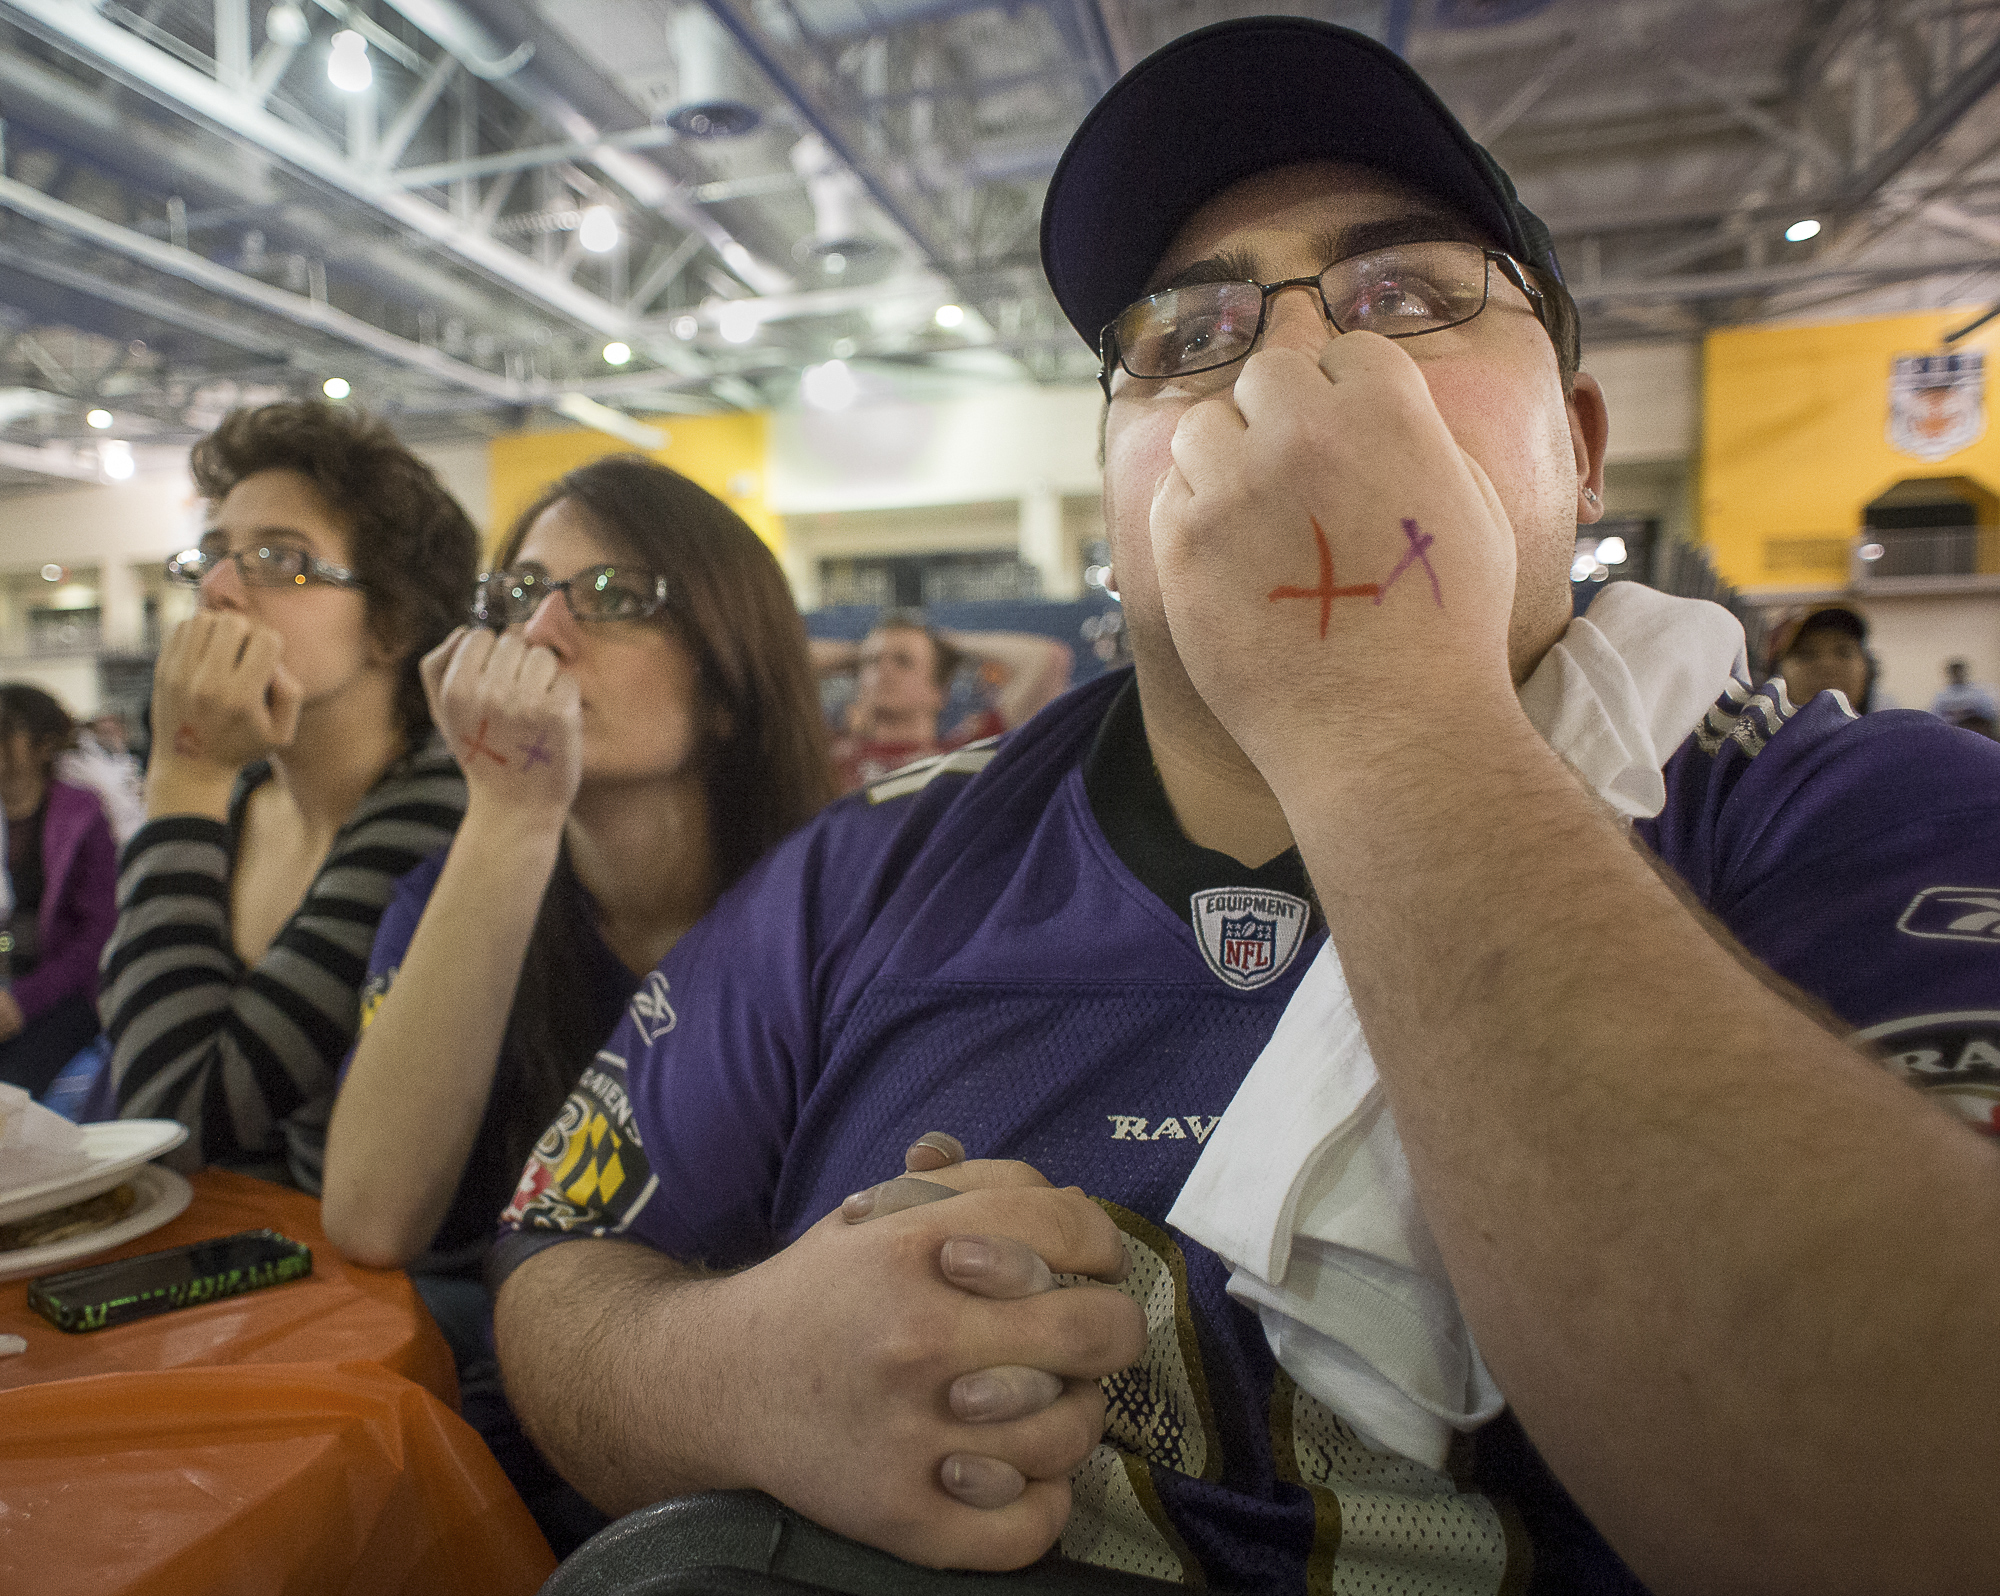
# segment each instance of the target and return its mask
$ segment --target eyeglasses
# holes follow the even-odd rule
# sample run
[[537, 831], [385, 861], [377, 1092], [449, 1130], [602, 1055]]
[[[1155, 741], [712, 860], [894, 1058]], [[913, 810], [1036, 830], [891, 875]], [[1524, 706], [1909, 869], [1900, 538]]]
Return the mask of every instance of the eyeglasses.
[[484, 574], [479, 580], [472, 611], [473, 620], [483, 626], [502, 627], [527, 621], [550, 593], [561, 592], [572, 616], [580, 622], [639, 620], [653, 616], [666, 605], [669, 595], [668, 578], [648, 572], [605, 564], [586, 569], [563, 581], [552, 580], [545, 571], [533, 566]]
[[169, 580], [196, 587], [225, 560], [235, 563], [241, 582], [250, 587], [269, 588], [297, 587], [315, 583], [345, 588], [361, 588], [364, 584], [352, 571], [318, 557], [295, 545], [274, 544], [256, 546], [232, 551], [203, 546], [183, 551], [166, 561], [165, 574]]
[[1177, 378], [1219, 369], [1247, 357], [1263, 332], [1270, 296], [1289, 287], [1312, 287], [1318, 292], [1327, 319], [1340, 333], [1365, 330], [1400, 339], [1455, 327], [1476, 318], [1488, 303], [1491, 265], [1497, 264], [1508, 281], [1525, 294], [1536, 318], [1548, 327], [1544, 296], [1530, 281], [1524, 268], [1507, 253], [1468, 242], [1438, 241], [1389, 246], [1330, 263], [1315, 276], [1265, 284], [1252, 281], [1195, 284], [1156, 293], [1131, 305], [1101, 331], [1099, 381], [1109, 398], [1111, 372], [1116, 366], [1141, 379]]

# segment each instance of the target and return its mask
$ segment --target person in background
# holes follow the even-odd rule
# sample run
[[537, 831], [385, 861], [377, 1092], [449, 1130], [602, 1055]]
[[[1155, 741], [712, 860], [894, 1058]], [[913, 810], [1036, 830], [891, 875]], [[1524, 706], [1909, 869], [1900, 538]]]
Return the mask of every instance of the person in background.
[[1992, 737], [1994, 724], [2000, 721], [2000, 704], [1996, 704], [1992, 689], [1985, 685], [1971, 682], [1969, 662], [1963, 658], [1953, 658], [1945, 664], [1947, 684], [1935, 697], [1930, 707], [1932, 713], [1955, 725], [1968, 726]]
[[[856, 675], [856, 691], [843, 733], [834, 740], [833, 755], [842, 790], [853, 790], [913, 761], [991, 737], [1022, 723], [1067, 688], [1073, 659], [1070, 648], [1055, 639], [1031, 633], [942, 631], [929, 625], [919, 610], [892, 610], [883, 615], [859, 644], [817, 638], [812, 645], [814, 667], [821, 677], [851, 670]], [[967, 661], [976, 664], [988, 705], [944, 733], [939, 728], [955, 676]]]
[[377, 420], [322, 403], [286, 403], [236, 412], [192, 449], [191, 470], [210, 517], [198, 545], [168, 562], [169, 577], [199, 587], [200, 609], [165, 642], [154, 675], [146, 821], [126, 848], [119, 884], [119, 920], [105, 959], [102, 1004], [119, 1115], [176, 1118], [191, 1128], [188, 1162], [221, 1162], [316, 1192], [338, 1066], [354, 1037], [368, 949], [393, 882], [451, 836], [465, 804], [464, 780], [432, 728], [418, 663], [464, 616], [478, 569], [479, 533], [434, 473]]
[[1767, 651], [1770, 675], [1782, 677], [1790, 703], [1802, 707], [1823, 690], [1838, 690], [1858, 715], [1898, 706], [1877, 688], [1878, 663], [1867, 647], [1868, 623], [1858, 612], [1843, 606], [1827, 606], [1777, 628]]
[[121, 849], [144, 821], [146, 813], [142, 770], [136, 757], [128, 750], [125, 718], [116, 712], [102, 713], [77, 730], [75, 746], [62, 755], [56, 771], [59, 778], [73, 785], [87, 787], [95, 791], [102, 802], [116, 840]]
[[[399, 882], [374, 942], [360, 1036], [335, 1104], [326, 1153], [323, 1213], [328, 1236], [350, 1257], [374, 1267], [409, 1267], [459, 1355], [464, 1412], [487, 1437], [560, 1553], [582, 1538], [565, 1504], [584, 1505], [536, 1461], [509, 1422], [491, 1355], [490, 1315], [478, 1272], [498, 1215], [535, 1143], [654, 964], [760, 854], [834, 796], [825, 735], [801, 622], [778, 564], [757, 535], [720, 501], [675, 472], [637, 456], [601, 460], [562, 477], [520, 517], [474, 605], [478, 628], [459, 630], [424, 662], [434, 718], [463, 767], [471, 796], [454, 842]], [[664, 989], [642, 995], [662, 1025], [671, 1015]]]
[[38, 1095], [99, 1032], [96, 1004], [99, 957], [115, 922], [116, 848], [97, 793], [57, 778], [58, 760], [76, 733], [69, 714], [53, 696], [31, 684], [0, 684], [0, 802], [6, 814], [6, 864], [15, 897], [6, 925], [9, 986], [0, 993], [0, 1080]]

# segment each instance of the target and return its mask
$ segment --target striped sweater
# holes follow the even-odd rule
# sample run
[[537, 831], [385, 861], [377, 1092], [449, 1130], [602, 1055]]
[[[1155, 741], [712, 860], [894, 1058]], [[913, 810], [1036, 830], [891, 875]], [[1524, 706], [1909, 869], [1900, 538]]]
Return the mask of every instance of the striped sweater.
[[119, 919], [104, 956], [100, 1005], [113, 1050], [113, 1071], [120, 1117], [174, 1118], [189, 1126], [196, 1162], [222, 1162], [319, 1192], [326, 1131], [340, 1066], [357, 1032], [358, 998], [375, 929], [395, 880], [452, 838], [467, 802], [463, 777], [435, 736], [422, 750], [385, 773], [341, 829], [298, 909], [253, 967], [234, 951], [230, 929], [230, 878], [245, 802], [270, 769], [261, 763], [246, 770], [231, 800], [228, 823], [186, 814], [149, 820], [124, 850], [118, 886]]

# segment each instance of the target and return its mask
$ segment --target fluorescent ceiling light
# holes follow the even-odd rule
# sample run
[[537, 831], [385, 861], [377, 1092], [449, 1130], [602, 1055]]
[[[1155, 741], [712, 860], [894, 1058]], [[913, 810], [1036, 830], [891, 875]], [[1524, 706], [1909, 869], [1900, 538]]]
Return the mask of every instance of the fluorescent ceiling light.
[[609, 205], [597, 205], [586, 208], [582, 213], [579, 226], [579, 239], [583, 250], [597, 254], [609, 253], [619, 245], [621, 235], [616, 214]]
[[333, 35], [327, 67], [328, 79], [334, 87], [348, 93], [359, 93], [368, 89], [372, 82], [372, 70], [367, 54], [367, 42], [361, 34], [352, 30], [343, 30]]
[[843, 360], [835, 359], [806, 368], [802, 376], [801, 390], [805, 403], [814, 408], [825, 411], [840, 411], [849, 408], [858, 396], [859, 386], [851, 369]]

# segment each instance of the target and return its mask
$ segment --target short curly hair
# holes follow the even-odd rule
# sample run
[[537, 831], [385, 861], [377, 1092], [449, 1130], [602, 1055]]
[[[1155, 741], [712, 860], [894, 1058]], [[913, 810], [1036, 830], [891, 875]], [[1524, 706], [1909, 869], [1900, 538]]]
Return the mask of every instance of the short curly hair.
[[417, 458], [382, 421], [358, 410], [309, 401], [280, 403], [233, 412], [192, 448], [191, 469], [197, 491], [213, 507], [245, 479], [267, 470], [290, 470], [305, 476], [349, 527], [349, 562], [362, 586], [371, 630], [401, 660], [396, 705], [403, 732], [413, 747], [430, 732], [432, 721], [419, 673], [420, 659], [466, 618], [480, 564], [481, 539], [477, 529], [428, 464]]

